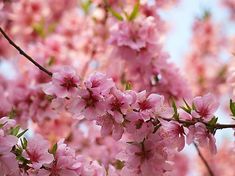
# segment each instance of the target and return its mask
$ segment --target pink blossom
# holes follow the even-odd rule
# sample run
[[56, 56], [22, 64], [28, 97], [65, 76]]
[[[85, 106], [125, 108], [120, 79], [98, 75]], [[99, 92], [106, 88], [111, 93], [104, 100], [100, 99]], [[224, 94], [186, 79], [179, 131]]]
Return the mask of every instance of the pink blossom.
[[216, 99], [212, 94], [205, 94], [207, 95], [195, 97], [193, 100], [193, 104], [195, 108], [195, 111], [192, 112], [192, 116], [196, 118], [201, 118], [207, 121], [211, 120], [213, 117], [215, 112], [218, 108], [219, 104]]
[[0, 169], [1, 173], [0, 174], [6, 175], [10, 175], [16, 173], [19, 169], [18, 164], [16, 160], [16, 156], [12, 153], [11, 152], [13, 146], [16, 145], [18, 140], [17, 137], [9, 135], [5, 136], [1, 136], [0, 134]]
[[88, 119], [93, 120], [95, 119], [99, 116], [104, 114], [107, 108], [107, 106], [104, 97], [100, 94], [95, 94], [90, 91], [86, 89], [82, 89], [78, 91], [78, 97], [75, 98], [69, 106], [69, 111], [73, 113], [75, 116], [80, 118], [84, 117]]
[[78, 176], [80, 172], [81, 162], [76, 158], [75, 151], [69, 147], [65, 144], [64, 144], [63, 140], [61, 140], [56, 144], [58, 145], [57, 150], [55, 156], [55, 161], [48, 165], [44, 165], [46, 169], [41, 169], [39, 172], [38, 176], [48, 176], [53, 175], [68, 176]]
[[48, 153], [49, 145], [48, 141], [46, 141], [43, 137], [39, 135], [35, 135], [33, 138], [29, 139], [26, 150], [25, 150], [23, 154], [29, 161], [30, 159], [33, 168], [38, 169], [42, 167], [42, 165], [51, 163], [53, 160], [53, 155]]
[[137, 103], [136, 108], [139, 109], [141, 117], [145, 120], [149, 120], [151, 117], [154, 118], [154, 115], [155, 109], [159, 109], [158, 108], [163, 106], [164, 98], [164, 97], [157, 94], [150, 94], [147, 98], [146, 91], [143, 91], [138, 94], [137, 95]]
[[150, 59], [151, 58], [147, 56], [150, 56], [156, 48], [159, 48], [158, 43], [159, 41], [158, 28], [153, 17], [148, 17], [141, 20], [133, 22], [123, 22], [119, 23], [112, 28], [111, 30], [111, 34], [110, 43], [115, 46], [114, 53], [115, 53], [123, 59], [128, 60], [130, 60], [130, 58], [134, 58], [138, 57], [144, 59], [146, 60], [144, 61], [149, 61]]
[[52, 82], [48, 83], [49, 84], [44, 85], [43, 89], [45, 93], [51, 95], [55, 95], [60, 98], [62, 98], [69, 97], [75, 93], [79, 85], [79, 79], [76, 75], [76, 74], [75, 70], [69, 67], [63, 67], [58, 71], [52, 74]]
[[175, 146], [178, 150], [179, 151], [183, 150], [183, 149], [185, 145], [185, 134], [184, 127], [180, 124], [179, 123], [174, 121], [168, 122], [161, 120], [161, 124], [163, 129], [163, 131], [162, 133], [165, 139], [165, 140], [169, 140], [169, 142]]
[[125, 150], [116, 157], [122, 161], [125, 161], [125, 167], [129, 170], [130, 170], [133, 175], [153, 176], [158, 175], [162, 175], [164, 171], [170, 170], [170, 165], [167, 161], [168, 153], [160, 143], [161, 138], [159, 138], [158, 134], [153, 134], [155, 135], [150, 135], [147, 139], [139, 143], [132, 142], [132, 144], [130, 141], [130, 144], [125, 144], [127, 145]]
[[108, 93], [109, 93], [110, 90], [113, 86], [114, 88], [114, 83], [112, 79], [107, 77], [106, 75], [98, 72], [97, 72], [93, 74], [86, 80], [84, 82], [85, 87], [93, 93], [96, 94], [100, 94], [104, 95]]
[[112, 115], [108, 114], [101, 116], [97, 119], [97, 124], [101, 126], [102, 128], [101, 127], [101, 132], [102, 136], [112, 135], [112, 137], [116, 140], [117, 140], [121, 139], [122, 135], [124, 132], [124, 128], [122, 124], [120, 123], [118, 123], [114, 120]]
[[5, 132], [5, 130], [9, 130], [10, 128], [15, 126], [16, 122], [15, 120], [11, 119], [8, 117], [4, 117], [0, 118], [0, 124], [4, 126], [2, 128]]
[[142, 117], [139, 112], [135, 112], [134, 111], [127, 113], [126, 117], [127, 121], [125, 124], [126, 130], [129, 134], [130, 133], [132, 138], [136, 140], [134, 141], [143, 141], [143, 139], [153, 132], [154, 128], [153, 124], [151, 122], [149, 123], [144, 121]]
[[217, 152], [217, 149], [215, 144], [216, 140], [214, 136], [208, 130], [204, 124], [200, 122], [199, 122], [194, 125], [189, 126], [189, 132], [187, 134], [187, 143], [189, 144], [193, 142], [193, 140], [194, 140], [199, 143], [200, 146], [203, 147], [208, 147], [211, 153], [214, 154]]
[[186, 121], [191, 121], [193, 119], [192, 116], [192, 115], [181, 109], [179, 111], [179, 118]]
[[123, 115], [126, 115], [127, 112], [130, 107], [130, 105], [132, 101], [132, 97], [131, 95], [126, 93], [125, 91], [123, 94], [123, 92], [115, 88], [112, 88], [110, 93], [112, 94], [107, 98], [108, 104], [108, 111], [107, 111], [113, 118], [117, 123], [122, 123], [124, 119], [123, 120]]

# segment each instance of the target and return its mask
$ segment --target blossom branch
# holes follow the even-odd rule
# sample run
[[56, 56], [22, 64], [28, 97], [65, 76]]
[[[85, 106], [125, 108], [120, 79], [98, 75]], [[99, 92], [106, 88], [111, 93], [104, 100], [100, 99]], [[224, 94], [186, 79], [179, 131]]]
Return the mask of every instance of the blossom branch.
[[214, 176], [213, 172], [208, 163], [202, 154], [199, 148], [195, 142], [194, 145], [196, 149], [199, 156], [203, 162], [206, 167], [208, 171], [210, 176]]
[[[211, 126], [210, 124], [203, 121], [191, 121], [179, 120], [171, 119], [162, 117], [158, 117], [166, 121], [176, 121], [182, 124], [193, 125], [197, 123], [198, 122], [204, 123], [206, 126]], [[234, 128], [235, 128], [235, 124], [220, 124], [218, 123], [214, 125], [213, 128], [218, 129]]]
[[26, 58], [36, 66], [42, 71], [46, 73], [47, 75], [52, 76], [52, 72], [49, 71], [38, 63], [31, 57], [27, 54], [17, 45], [16, 45], [4, 31], [0, 26], [0, 31], [7, 41], [17, 50], [18, 50], [18, 52]]

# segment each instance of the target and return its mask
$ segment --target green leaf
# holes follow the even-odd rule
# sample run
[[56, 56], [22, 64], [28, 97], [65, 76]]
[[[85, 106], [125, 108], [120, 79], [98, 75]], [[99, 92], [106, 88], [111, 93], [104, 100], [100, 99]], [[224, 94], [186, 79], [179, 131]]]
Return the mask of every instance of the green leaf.
[[132, 86], [130, 82], [127, 82], [126, 85], [125, 90], [131, 90], [132, 88]]
[[1, 128], [6, 124], [8, 123], [6, 122], [2, 124], [0, 124], [0, 128]]
[[154, 133], [161, 127], [160, 123], [158, 126], [157, 124], [154, 128], [153, 133]]
[[139, 0], [135, 5], [131, 13], [128, 18], [129, 22], [130, 21], [134, 20], [137, 16], [139, 11]]
[[17, 136], [18, 133], [20, 129], [20, 126], [16, 126], [15, 128], [12, 128], [10, 134], [16, 136]]
[[191, 111], [192, 109], [186, 101], [187, 100], [183, 99], [184, 102], [186, 106], [187, 107], [183, 106], [179, 107], [185, 111], [185, 112], [190, 113], [191, 113]]
[[15, 118], [17, 114], [17, 113], [16, 109], [12, 108], [10, 112], [8, 113], [8, 117], [11, 119]]
[[57, 61], [56, 60], [54, 56], [50, 56], [48, 62], [48, 66], [50, 66], [55, 65], [53, 64]]
[[187, 109], [191, 111], [191, 108], [188, 104], [184, 98], [183, 100], [184, 102], [187, 108]]
[[114, 165], [117, 170], [121, 170], [125, 165], [125, 162], [120, 160], [116, 160], [114, 164]]
[[26, 164], [28, 164], [32, 161], [28, 160], [22, 156], [17, 156], [16, 158], [17, 160], [22, 162]]
[[19, 138], [25, 134], [28, 130], [29, 129], [27, 129], [23, 131], [16, 136]]
[[26, 149], [27, 147], [27, 139], [25, 137], [22, 139], [20, 139], [21, 143], [23, 149]]
[[217, 122], [218, 119], [219, 118], [214, 116], [208, 123], [210, 126], [215, 126]]
[[86, 14], [89, 12], [90, 7], [92, 3], [92, 1], [91, 0], [87, 0], [87, 1], [81, 3], [81, 6], [83, 10]]
[[35, 33], [36, 32], [40, 37], [44, 38], [46, 35], [45, 28], [44, 30], [45, 26], [45, 23], [43, 18], [42, 20], [39, 21], [41, 22], [35, 23], [33, 24], [32, 27]]
[[235, 116], [235, 102], [232, 101], [232, 99], [230, 99], [230, 110], [232, 114], [232, 116]]
[[54, 155], [56, 154], [57, 148], [58, 147], [57, 143], [55, 143], [52, 148], [49, 152], [50, 153]]
[[172, 104], [172, 105], [174, 112], [173, 118], [178, 121], [179, 120], [179, 116], [178, 112], [175, 101], [173, 99]]
[[110, 7], [108, 9], [115, 18], [121, 21], [123, 20], [123, 17], [120, 15], [122, 14], [120, 14]]
[[181, 106], [180, 108], [184, 110], [185, 112], [190, 113], [191, 112], [188, 108]]

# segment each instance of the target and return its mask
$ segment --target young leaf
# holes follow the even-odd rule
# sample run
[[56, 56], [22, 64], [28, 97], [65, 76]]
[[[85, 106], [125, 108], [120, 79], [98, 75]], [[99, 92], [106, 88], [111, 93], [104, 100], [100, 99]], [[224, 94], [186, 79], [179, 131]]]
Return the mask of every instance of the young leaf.
[[110, 7], [108, 9], [115, 18], [121, 21], [123, 20], [123, 17], [120, 15], [122, 14], [120, 14]]
[[11, 129], [11, 133], [9, 134], [16, 136], [17, 136], [18, 133], [20, 129], [20, 126], [16, 126], [16, 127]]
[[230, 99], [230, 110], [233, 116], [235, 116], [235, 102], [232, 101], [232, 99]]
[[0, 124], [0, 128], [1, 128], [6, 124], [8, 123], [6, 122], [2, 124]]
[[116, 160], [116, 163], [115, 161], [114, 165], [117, 170], [120, 170], [125, 166], [125, 162], [120, 160]]
[[11, 119], [15, 118], [17, 113], [17, 112], [13, 107], [9, 113], [8, 112], [8, 117]]
[[184, 98], [183, 100], [188, 110], [191, 112], [191, 108], [188, 104]]
[[86, 1], [82, 3], [81, 2], [81, 6], [83, 10], [86, 14], [89, 12], [90, 7], [92, 3], [91, 0], [88, 0]]
[[139, 11], [139, 0], [135, 5], [131, 13], [128, 18], [129, 22], [130, 21], [134, 20], [137, 16]]
[[52, 148], [49, 152], [50, 153], [54, 155], [56, 154], [57, 148], [58, 147], [57, 143], [55, 143]]
[[179, 120], [179, 116], [176, 105], [174, 99], [172, 102], [172, 105], [174, 112], [173, 118], [176, 120]]
[[25, 134], [28, 130], [29, 129], [27, 129], [23, 131], [16, 136], [19, 138]]
[[24, 149], [28, 148], [27, 147], [27, 141], [25, 137], [22, 139], [20, 139], [23, 150]]
[[218, 119], [219, 118], [214, 116], [208, 123], [209, 125], [214, 126], [216, 125]]
[[132, 88], [132, 86], [130, 82], [127, 82], [126, 85], [125, 90], [131, 90]]

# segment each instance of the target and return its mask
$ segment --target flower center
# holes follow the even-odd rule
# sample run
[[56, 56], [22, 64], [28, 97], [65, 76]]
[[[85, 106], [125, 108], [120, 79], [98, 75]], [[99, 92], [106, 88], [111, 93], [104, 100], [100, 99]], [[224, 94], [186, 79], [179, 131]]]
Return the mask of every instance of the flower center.
[[65, 77], [62, 84], [60, 85], [64, 87], [65, 87], [68, 91], [73, 88], [76, 87], [77, 87], [77, 85], [72, 77]]

